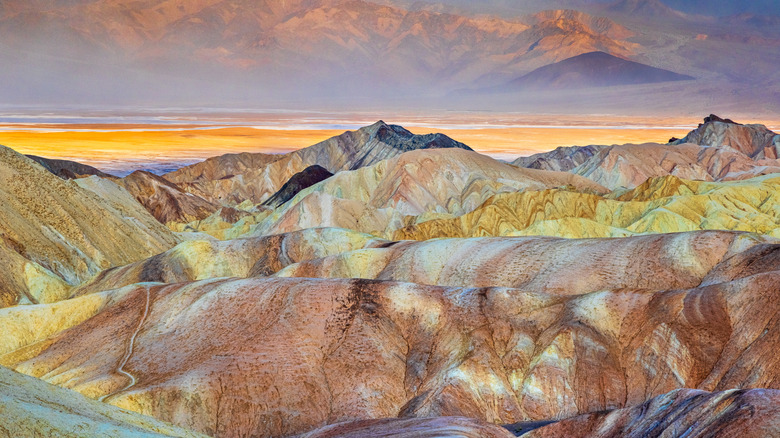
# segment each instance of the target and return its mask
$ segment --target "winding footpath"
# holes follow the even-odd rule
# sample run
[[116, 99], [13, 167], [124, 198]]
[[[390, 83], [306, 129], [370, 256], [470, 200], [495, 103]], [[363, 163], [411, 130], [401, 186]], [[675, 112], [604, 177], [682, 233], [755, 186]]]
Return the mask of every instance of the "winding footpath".
[[136, 378], [128, 372], [124, 370], [124, 368], [133, 353], [135, 339], [146, 320], [149, 312], [150, 304], [150, 286], [145, 286], [146, 298], [144, 311], [135, 330], [131, 336], [127, 346], [126, 352], [122, 360], [119, 364], [116, 370], [117, 373], [122, 374], [128, 377], [130, 381], [126, 386], [112, 393], [107, 394], [99, 398], [98, 401], [104, 401], [108, 398], [125, 391], [132, 387], [136, 384]]

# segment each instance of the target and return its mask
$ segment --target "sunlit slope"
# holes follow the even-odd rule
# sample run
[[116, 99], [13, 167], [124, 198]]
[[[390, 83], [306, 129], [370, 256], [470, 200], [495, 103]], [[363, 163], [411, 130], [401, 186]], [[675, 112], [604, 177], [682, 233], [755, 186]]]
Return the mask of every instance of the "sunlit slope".
[[114, 184], [107, 180], [91, 181], [105, 193], [111, 192], [119, 196], [103, 198], [96, 192], [84, 188], [72, 181], [64, 181], [28, 158], [0, 145], [0, 307], [21, 303], [52, 302], [66, 297], [69, 289], [105, 269], [146, 258], [169, 248], [178, 243], [178, 238], [149, 214], [145, 209]]
[[670, 281], [668, 290], [617, 289], [572, 296], [544, 293], [531, 286], [520, 289], [447, 287], [355, 279], [265, 278], [209, 280], [175, 284], [141, 284], [112, 292], [112, 303], [87, 321], [0, 357], [1, 364], [140, 413], [216, 436], [279, 436], [300, 433], [340, 421], [389, 417], [467, 416], [498, 423], [562, 417], [634, 405], [683, 386], [711, 391], [735, 388], [777, 388], [778, 359], [773, 354], [777, 333], [777, 271], [742, 273], [713, 285], [679, 290]]
[[89, 399], [73, 391], [57, 387], [0, 366], [0, 410], [2, 417], [0, 424], [0, 436], [17, 438], [50, 437], [87, 438], [99, 436], [151, 438], [174, 437], [206, 437], [200, 434], [179, 428], [150, 417], [144, 416]]
[[452, 219], [436, 219], [399, 229], [393, 238], [422, 240], [444, 237], [547, 235], [576, 238], [595, 237], [620, 237], [637, 234], [677, 232], [699, 230], [733, 230], [748, 231], [780, 237], [780, 174], [772, 174], [743, 181], [723, 182], [707, 182], [683, 180], [672, 176], [651, 179], [630, 191], [613, 193], [604, 196], [561, 189], [498, 194], [473, 211]]

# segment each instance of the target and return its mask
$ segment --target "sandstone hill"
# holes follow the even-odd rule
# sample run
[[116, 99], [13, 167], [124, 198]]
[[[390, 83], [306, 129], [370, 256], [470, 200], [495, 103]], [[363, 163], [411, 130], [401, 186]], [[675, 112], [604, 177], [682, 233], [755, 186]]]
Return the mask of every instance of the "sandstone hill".
[[0, 307], [22, 303], [43, 303], [65, 298], [69, 290], [104, 269], [142, 259], [170, 248], [179, 240], [138, 204], [124, 205], [104, 199], [71, 181], [66, 181], [54, 175], [28, 158], [5, 147], [0, 147], [0, 264], [3, 268], [0, 277]]

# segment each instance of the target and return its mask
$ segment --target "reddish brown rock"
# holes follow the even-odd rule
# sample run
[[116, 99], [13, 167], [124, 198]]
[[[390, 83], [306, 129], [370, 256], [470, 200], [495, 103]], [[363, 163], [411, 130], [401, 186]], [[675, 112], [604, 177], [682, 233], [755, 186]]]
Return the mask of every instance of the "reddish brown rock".
[[466, 416], [496, 423], [565, 418], [582, 413], [633, 406], [683, 386], [716, 392], [732, 388], [777, 388], [780, 359], [771, 353], [780, 340], [779, 272], [769, 272], [715, 285], [683, 290], [655, 291], [625, 289], [565, 297], [504, 288], [465, 289], [368, 280], [275, 279], [215, 280], [172, 285], [144, 284], [111, 292], [112, 300], [92, 319], [1, 356], [1, 364], [116, 405], [215, 436], [274, 436], [301, 433], [342, 421], [394, 417]]
[[160, 176], [144, 171], [136, 171], [118, 181], [140, 203], [157, 219], [165, 225], [172, 222], [185, 223], [206, 218], [218, 210], [219, 206], [211, 203], [193, 194], [184, 192], [180, 187]]

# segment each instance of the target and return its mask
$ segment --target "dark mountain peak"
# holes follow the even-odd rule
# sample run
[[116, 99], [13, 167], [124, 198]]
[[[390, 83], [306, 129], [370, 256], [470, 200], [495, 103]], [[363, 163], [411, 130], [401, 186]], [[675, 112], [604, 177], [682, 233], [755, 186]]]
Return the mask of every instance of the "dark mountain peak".
[[[712, 122], [720, 122], [729, 124], [740, 125], [742, 125], [730, 119], [724, 119], [714, 114], [710, 114], [710, 115], [704, 118], [704, 124]], [[698, 125], [701, 126], [702, 124]]]
[[293, 175], [278, 191], [261, 205], [275, 208], [280, 206], [290, 200], [299, 192], [334, 175], [321, 166], [315, 164], [306, 168], [300, 172]]
[[595, 51], [578, 55], [537, 69], [511, 82], [510, 86], [518, 88], [555, 89], [601, 87], [617, 85], [630, 85], [695, 79], [692, 77], [632, 61], [601, 51]]
[[[375, 123], [359, 130], [366, 132], [374, 139], [382, 143], [403, 151], [409, 151], [419, 149], [446, 148], [459, 148], [471, 150], [471, 148], [464, 144], [456, 141], [445, 135], [440, 133], [418, 135], [411, 132], [399, 125], [388, 124], [381, 120]], [[370, 141], [364, 145], [369, 145]]]

